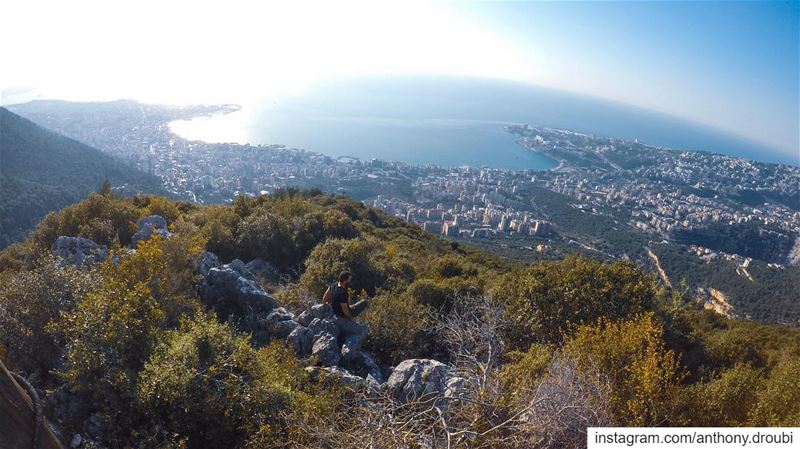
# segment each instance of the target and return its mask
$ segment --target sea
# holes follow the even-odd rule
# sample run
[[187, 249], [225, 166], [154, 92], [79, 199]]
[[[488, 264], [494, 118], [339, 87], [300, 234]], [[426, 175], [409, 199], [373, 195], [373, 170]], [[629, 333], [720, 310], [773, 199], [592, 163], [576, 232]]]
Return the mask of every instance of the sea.
[[298, 94], [267, 97], [243, 105], [240, 111], [172, 122], [170, 126], [177, 134], [189, 139], [223, 143], [280, 144], [337, 157], [344, 156], [365, 160], [376, 159], [453, 167], [466, 166], [524, 170], [546, 170], [558, 165], [552, 159], [524, 148], [503, 128], [509, 124], [525, 124], [566, 129], [602, 136], [638, 140], [643, 143], [685, 150], [709, 151], [769, 162], [783, 162], [778, 154], [760, 144], [671, 116], [602, 99], [511, 81], [453, 77], [372, 77], [331, 80], [314, 84]]

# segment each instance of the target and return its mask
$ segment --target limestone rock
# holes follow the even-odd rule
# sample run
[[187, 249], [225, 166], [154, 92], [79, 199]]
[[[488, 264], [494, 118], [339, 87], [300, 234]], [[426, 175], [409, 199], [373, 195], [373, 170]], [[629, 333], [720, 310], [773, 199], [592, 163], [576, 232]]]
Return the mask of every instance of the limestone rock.
[[312, 356], [316, 357], [319, 364], [326, 366], [337, 366], [341, 358], [341, 354], [335, 336], [327, 332], [324, 332], [316, 338], [312, 347]]
[[336, 379], [341, 385], [356, 388], [362, 388], [368, 385], [366, 380], [362, 378], [352, 374], [343, 368], [336, 366], [330, 367], [306, 367], [305, 370], [309, 373], [310, 377], [313, 381], [318, 381], [321, 376]]
[[207, 275], [211, 268], [215, 268], [221, 265], [219, 258], [215, 254], [211, 252], [206, 251], [201, 254], [199, 258], [195, 263], [195, 268], [199, 273], [203, 275]]
[[308, 327], [312, 332], [315, 338], [324, 333], [328, 333], [334, 336], [334, 338], [337, 338], [339, 334], [339, 329], [333, 320], [329, 319], [322, 319], [316, 318], [311, 321]]
[[334, 314], [330, 305], [326, 304], [316, 304], [310, 307], [309, 311], [312, 317], [322, 319], [332, 318]]
[[311, 352], [313, 336], [312, 331], [306, 327], [298, 326], [292, 330], [286, 338], [287, 342], [290, 346], [294, 350], [298, 357], [305, 358]]
[[438, 361], [429, 359], [410, 359], [402, 362], [396, 367], [384, 386], [394, 398], [403, 402], [425, 397], [441, 395], [446, 390], [449, 370], [449, 366]]
[[129, 246], [132, 248], [137, 248], [138, 242], [150, 239], [155, 235], [159, 235], [163, 238], [170, 238], [171, 234], [168, 230], [166, 220], [162, 217], [158, 215], [150, 215], [139, 220], [137, 224], [139, 228], [137, 232], [133, 235]]
[[201, 299], [224, 317], [232, 314], [243, 316], [249, 312], [257, 314], [267, 313], [278, 306], [278, 302], [254, 281], [243, 277], [230, 263], [219, 267], [211, 268], [201, 282], [198, 289]]
[[293, 315], [282, 307], [274, 309], [265, 319], [258, 321], [261, 328], [266, 330], [273, 336], [279, 338], [286, 338], [299, 324], [293, 319]]
[[301, 326], [308, 327], [314, 318], [310, 312], [311, 311], [304, 311], [298, 315], [296, 319], [296, 320]]
[[80, 237], [59, 236], [51, 247], [51, 251], [59, 260], [59, 265], [62, 266], [72, 265], [78, 268], [86, 268], [107, 258], [109, 254], [108, 250], [105, 245], [100, 245], [89, 239]]

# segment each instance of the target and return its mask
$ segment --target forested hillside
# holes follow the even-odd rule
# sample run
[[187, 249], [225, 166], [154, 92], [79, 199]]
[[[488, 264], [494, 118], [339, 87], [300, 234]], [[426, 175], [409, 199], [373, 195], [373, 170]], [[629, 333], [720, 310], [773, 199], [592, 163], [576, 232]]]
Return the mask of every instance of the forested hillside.
[[142, 192], [153, 193], [162, 193], [159, 178], [136, 170], [91, 147], [43, 128], [0, 107], [0, 249], [23, 238], [47, 212], [55, 210], [86, 197], [90, 192], [99, 190], [106, 179], [119, 188], [119, 192], [130, 193]]
[[[63, 439], [90, 448], [352, 448], [373, 447], [544, 448], [585, 447], [586, 426], [800, 426], [800, 329], [730, 319], [702, 309], [689, 297], [663, 288], [629, 262], [601, 263], [577, 257], [529, 264], [516, 263], [441, 238], [348, 198], [282, 189], [270, 196], [236, 198], [231, 206], [201, 206], [150, 196], [121, 197], [106, 191], [46, 217], [24, 242], [0, 251], [0, 356], [9, 368], [23, 373], [46, 395], [46, 412]], [[368, 298], [369, 306], [358, 319], [367, 326], [366, 338], [357, 344], [319, 298], [342, 269], [352, 272], [351, 301]]]

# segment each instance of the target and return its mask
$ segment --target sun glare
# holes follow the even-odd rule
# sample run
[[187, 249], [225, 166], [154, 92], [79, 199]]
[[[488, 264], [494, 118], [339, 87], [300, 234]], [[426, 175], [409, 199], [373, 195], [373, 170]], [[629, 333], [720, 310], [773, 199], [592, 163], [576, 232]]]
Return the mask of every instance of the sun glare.
[[32, 30], [21, 21], [7, 19], [1, 32], [5, 43], [24, 39], [25, 46], [7, 46], [5, 60], [20, 62], [5, 68], [5, 88], [20, 83], [37, 86], [43, 93], [76, 99], [106, 99], [128, 97], [148, 101], [179, 103], [231, 101], [246, 102], [274, 93], [300, 92], [311, 81], [333, 77], [378, 74], [454, 74], [516, 79], [528, 79], [532, 72], [519, 50], [443, 5], [419, 2], [226, 2], [223, 6], [194, 2], [138, 2], [123, 10], [109, 2], [23, 2], [10, 6], [12, 17], [34, 18], [40, 30]]

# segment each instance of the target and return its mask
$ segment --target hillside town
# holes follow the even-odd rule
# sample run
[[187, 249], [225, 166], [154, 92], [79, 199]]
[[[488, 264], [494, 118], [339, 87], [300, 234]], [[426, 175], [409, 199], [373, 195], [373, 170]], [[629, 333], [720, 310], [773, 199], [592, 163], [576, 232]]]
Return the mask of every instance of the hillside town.
[[523, 125], [507, 126], [507, 131], [517, 136], [521, 151], [536, 151], [560, 162], [557, 168], [542, 171], [465, 167], [416, 166], [400, 162], [376, 160], [364, 161], [346, 157], [337, 158], [280, 145], [260, 145], [190, 141], [171, 132], [170, 121], [200, 115], [236, 111], [232, 106], [174, 109], [120, 101], [115, 110], [122, 119], [99, 122], [63, 120], [52, 114], [38, 117], [36, 111], [20, 111], [51, 128], [113, 154], [133, 166], [161, 177], [166, 190], [178, 198], [199, 203], [224, 203], [241, 194], [257, 196], [288, 185], [346, 194], [431, 231], [455, 238], [486, 239], [501, 236], [529, 237], [533, 248], [545, 249], [543, 240], [560, 240], [560, 223], [552, 223], [536, 202], [549, 192], [570, 198], [565, 206], [589, 215], [603, 216], [657, 240], [669, 239], [676, 231], [700, 229], [716, 223], [760, 223], [777, 239], [794, 240], [800, 232], [800, 167], [770, 164], [710, 153], [671, 150], [630, 141], [592, 136], [576, 132]]

